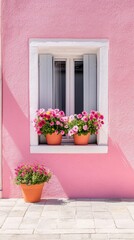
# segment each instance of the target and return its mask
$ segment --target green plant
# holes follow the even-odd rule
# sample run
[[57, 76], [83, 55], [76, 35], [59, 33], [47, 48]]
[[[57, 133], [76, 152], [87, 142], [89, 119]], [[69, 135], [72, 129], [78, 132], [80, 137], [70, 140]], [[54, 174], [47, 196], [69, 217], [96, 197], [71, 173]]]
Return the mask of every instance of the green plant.
[[44, 165], [34, 164], [35, 165], [24, 164], [22, 165], [21, 165], [16, 168], [15, 169], [15, 175], [16, 175], [15, 179], [15, 183], [18, 185], [22, 184], [31, 185], [39, 184], [44, 182], [48, 182], [50, 180], [51, 176], [52, 175], [50, 171], [45, 168]]
[[68, 134], [69, 136], [73, 136], [75, 134], [82, 135], [80, 134], [87, 135], [89, 132], [92, 136], [92, 134], [98, 134], [99, 129], [101, 128], [104, 123], [103, 119], [104, 119], [103, 115], [96, 111], [93, 110], [89, 113], [88, 113], [85, 111], [81, 112], [83, 113], [71, 115], [69, 118], [69, 129]]
[[62, 135], [67, 134], [68, 130], [68, 117], [66, 117], [64, 112], [59, 110], [60, 109], [48, 109], [46, 112], [45, 109], [40, 109], [36, 111], [36, 117], [33, 121], [34, 127], [37, 134], [39, 135], [43, 134], [45, 137], [48, 134], [57, 133], [55, 134], [60, 134]]

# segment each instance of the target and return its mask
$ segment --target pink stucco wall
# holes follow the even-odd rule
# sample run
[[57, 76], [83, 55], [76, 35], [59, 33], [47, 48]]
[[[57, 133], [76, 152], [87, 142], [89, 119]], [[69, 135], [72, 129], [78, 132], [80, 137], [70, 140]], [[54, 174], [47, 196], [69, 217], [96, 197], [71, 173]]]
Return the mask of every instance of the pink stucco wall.
[[[2, 160], [3, 170], [3, 197], [17, 197], [21, 196], [19, 188], [13, 184], [14, 171], [15, 165], [23, 161], [28, 162], [39, 162], [44, 163], [52, 170], [54, 175], [50, 183], [47, 185], [43, 196], [50, 197], [88, 197], [105, 198], [124, 197], [129, 198], [134, 197], [134, 96], [134, 11], [134, 0], [115, 0], [111, 1], [105, 0], [85, 0], [79, 1], [73, 0], [33, 0], [2, 0], [2, 58], [3, 64], [2, 68], [3, 80], [3, 124], [2, 128], [3, 132], [3, 156]], [[109, 39], [110, 46], [109, 51], [109, 149], [107, 154], [72, 154], [30, 154], [29, 146], [30, 142], [29, 133], [29, 51], [28, 46], [29, 38], [47, 38], [104, 39]]]

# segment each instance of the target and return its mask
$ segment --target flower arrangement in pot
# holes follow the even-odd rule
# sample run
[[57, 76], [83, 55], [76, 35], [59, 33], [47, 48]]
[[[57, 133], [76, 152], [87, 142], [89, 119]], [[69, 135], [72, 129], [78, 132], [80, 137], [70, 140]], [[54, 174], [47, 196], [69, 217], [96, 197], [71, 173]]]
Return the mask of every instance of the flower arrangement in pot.
[[56, 145], [61, 144], [62, 136], [68, 133], [68, 117], [66, 117], [64, 111], [60, 111], [59, 109], [51, 109], [51, 108], [46, 111], [44, 110], [46, 109], [40, 109], [36, 111], [36, 117], [33, 122], [34, 124], [35, 131], [36, 131], [38, 135], [44, 135], [46, 138], [47, 144], [54, 145]]
[[49, 181], [52, 175], [50, 171], [47, 169], [46, 169], [44, 165], [35, 164], [33, 165], [28, 164], [25, 164], [21, 165], [16, 168], [15, 169], [15, 175], [16, 175], [15, 179], [15, 183], [18, 185], [20, 185], [24, 199], [27, 202], [36, 202], [40, 201], [41, 196], [44, 185], [44, 183]]
[[99, 129], [101, 128], [104, 123], [103, 118], [104, 120], [104, 116], [98, 112], [93, 110], [92, 109], [90, 113], [88, 113], [85, 111], [81, 112], [83, 113], [71, 115], [69, 118], [69, 128], [68, 135], [74, 137], [74, 143], [77, 144], [83, 145], [88, 144], [90, 135], [94, 134], [98, 134]]

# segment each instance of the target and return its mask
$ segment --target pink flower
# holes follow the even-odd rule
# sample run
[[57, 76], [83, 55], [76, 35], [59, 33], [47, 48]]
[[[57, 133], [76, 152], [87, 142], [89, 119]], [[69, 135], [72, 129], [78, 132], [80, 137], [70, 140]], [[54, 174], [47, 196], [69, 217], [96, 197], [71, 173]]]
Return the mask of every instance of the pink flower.
[[89, 121], [88, 120], [88, 117], [84, 116], [83, 118], [82, 116], [82, 120], [85, 122]]
[[55, 133], [58, 134], [58, 130], [56, 130]]
[[84, 112], [83, 110], [82, 115], [87, 116], [88, 114], [85, 110]]
[[90, 115], [89, 118], [91, 120], [95, 117], [92, 115]]
[[68, 127], [68, 125], [66, 125], [63, 127], [67, 129]]
[[72, 130], [76, 133], [78, 132], [78, 126], [74, 126]]
[[99, 116], [98, 113], [94, 113], [96, 114], [94, 115], [97, 120]]
[[70, 131], [69, 129], [68, 135], [70, 136], [74, 135], [74, 131], [71, 129]]
[[83, 129], [85, 132], [88, 128], [88, 126], [86, 125], [85, 126], [84, 124]]
[[78, 114], [77, 117], [79, 119], [81, 119], [82, 118], [82, 114]]
[[62, 122], [68, 122], [68, 117], [61, 117], [60, 120]]
[[37, 133], [39, 135], [41, 135], [42, 134], [40, 130], [38, 130]]
[[50, 126], [53, 126], [54, 124], [54, 122], [52, 122], [51, 121]]
[[63, 116], [65, 115], [64, 111], [60, 111], [59, 113], [62, 117]]
[[59, 111], [59, 109], [54, 109], [54, 110], [57, 114]]
[[56, 125], [60, 125], [60, 121], [56, 121]]
[[103, 120], [104, 118], [103, 114], [102, 116], [101, 114], [99, 118]]
[[62, 135], [66, 134], [65, 133], [62, 129], [61, 134]]

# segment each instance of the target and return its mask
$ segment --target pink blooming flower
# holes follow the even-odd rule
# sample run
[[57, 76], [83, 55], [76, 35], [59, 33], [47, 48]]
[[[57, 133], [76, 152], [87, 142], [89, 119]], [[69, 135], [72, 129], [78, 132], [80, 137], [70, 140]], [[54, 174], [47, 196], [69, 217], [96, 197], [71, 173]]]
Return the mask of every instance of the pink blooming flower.
[[58, 134], [58, 130], [56, 130], [55, 133]]
[[68, 117], [61, 117], [60, 120], [62, 122], [68, 122]]
[[62, 135], [66, 134], [65, 133], [62, 129], [61, 134]]
[[52, 122], [51, 121], [50, 126], [53, 126], [54, 124], [54, 122]]
[[99, 118], [103, 120], [104, 118], [103, 114], [102, 116], [101, 114]]
[[85, 132], [88, 128], [88, 126], [86, 125], [85, 126], [84, 124], [83, 129]]
[[60, 121], [56, 121], [56, 125], [60, 125]]
[[94, 110], [93, 110], [91, 110], [91, 114], [93, 114], [94, 116], [95, 112]]
[[77, 117], [79, 119], [81, 119], [82, 118], [82, 114], [78, 114]]
[[70, 131], [69, 129], [68, 135], [70, 136], [74, 135], [74, 131], [71, 129]]
[[42, 134], [40, 130], [38, 130], [37, 133], [39, 135], [41, 135]]
[[98, 117], [98, 113], [94, 113], [96, 114], [94, 115], [97, 120], [99, 116]]
[[72, 130], [76, 133], [78, 132], [78, 126], [74, 126]]
[[57, 109], [53, 110], [57, 113], [59, 112], [59, 109]]
[[82, 116], [82, 120], [85, 122], [89, 121], [88, 120], [88, 117], [84, 116], [83, 118]]
[[68, 127], [68, 125], [66, 125], [63, 127], [67, 129]]
[[62, 117], [63, 116], [65, 115], [64, 111], [60, 111], [59, 113]]
[[82, 115], [87, 116], [88, 114], [85, 110], [84, 112], [83, 110]]
[[89, 118], [91, 120], [93, 120], [94, 116], [92, 115], [90, 115]]

